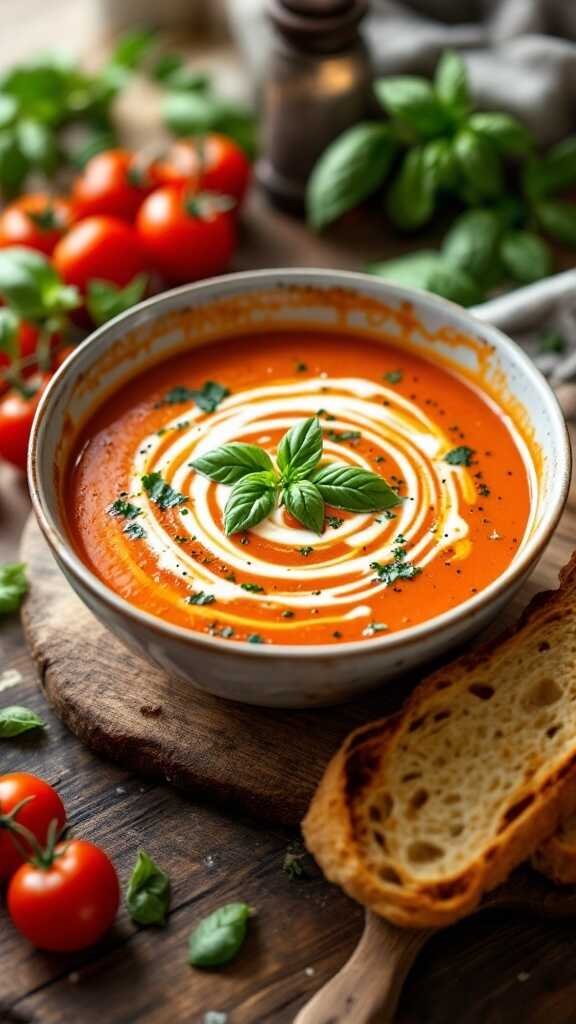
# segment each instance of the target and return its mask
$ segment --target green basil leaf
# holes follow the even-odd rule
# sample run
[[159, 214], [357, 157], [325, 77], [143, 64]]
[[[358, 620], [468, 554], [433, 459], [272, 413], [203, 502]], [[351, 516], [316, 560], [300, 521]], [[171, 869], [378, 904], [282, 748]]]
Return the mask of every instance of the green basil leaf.
[[256, 145], [256, 122], [252, 112], [241, 106], [221, 99], [210, 92], [196, 90], [180, 91], [169, 92], [163, 102], [162, 113], [168, 129], [176, 135], [181, 136], [200, 134], [217, 131], [228, 135], [236, 141], [249, 155], [253, 155]]
[[210, 479], [223, 484], [232, 485], [247, 475], [263, 470], [274, 472], [274, 466], [268, 454], [261, 448], [256, 445], [231, 442], [199, 456], [191, 464], [194, 469]]
[[23, 153], [15, 132], [11, 127], [0, 131], [0, 187], [5, 197], [10, 198], [20, 191], [28, 174], [30, 167], [29, 161]]
[[8, 355], [10, 361], [18, 356], [19, 351], [18, 338], [21, 321], [12, 310], [5, 307], [0, 307], [0, 351]]
[[355, 207], [375, 191], [383, 181], [388, 171], [396, 148], [390, 129], [386, 124], [360, 123], [345, 132], [329, 145], [315, 165], [309, 180], [307, 190], [307, 209], [309, 224], [318, 230], [339, 218], [343, 213]]
[[524, 186], [528, 195], [535, 199], [557, 194], [576, 185], [576, 135], [571, 135], [556, 145], [552, 147], [540, 158], [535, 158], [527, 164], [524, 174]]
[[414, 230], [422, 226], [430, 220], [434, 211], [436, 180], [436, 171], [427, 161], [424, 148], [420, 146], [414, 146], [406, 154], [388, 193], [386, 204], [388, 215], [394, 224], [403, 230]]
[[63, 285], [58, 275], [46, 257], [39, 252], [22, 247], [10, 247], [0, 250], [0, 294], [7, 300], [14, 312], [26, 319], [40, 320], [75, 307], [79, 304], [79, 294], [76, 288]]
[[284, 435], [279, 444], [277, 454], [277, 461], [284, 481], [296, 481], [308, 475], [320, 460], [322, 453], [323, 438], [319, 418], [315, 416], [298, 423]]
[[367, 269], [371, 273], [375, 274], [385, 280], [398, 285], [426, 290], [465, 306], [477, 304], [483, 297], [483, 291], [477, 282], [463, 269], [454, 265], [439, 253], [432, 250], [423, 250], [397, 259], [369, 265]]
[[500, 249], [500, 256], [503, 264], [512, 279], [519, 284], [528, 284], [547, 276], [552, 272], [552, 257], [549, 247], [542, 238], [530, 231], [509, 231], [503, 236]]
[[146, 290], [149, 277], [143, 273], [136, 276], [123, 288], [109, 282], [98, 279], [92, 279], [88, 285], [86, 300], [86, 305], [90, 316], [94, 323], [99, 326], [135, 305], [141, 300]]
[[495, 211], [483, 209], [465, 211], [454, 221], [443, 242], [442, 255], [452, 264], [468, 273], [474, 279], [488, 286], [496, 282], [501, 275], [498, 257], [498, 248], [502, 230], [501, 218]]
[[176, 74], [182, 70], [185, 65], [184, 58], [179, 54], [171, 52], [161, 54], [151, 68], [151, 75], [153, 79], [164, 84], [169, 85]]
[[489, 198], [496, 197], [502, 192], [503, 182], [502, 163], [496, 147], [488, 138], [466, 129], [457, 134], [454, 144], [454, 151], [457, 162], [466, 181], [479, 195]]
[[523, 155], [529, 152], [533, 146], [534, 142], [530, 132], [519, 120], [510, 114], [497, 112], [480, 112], [472, 115], [468, 121], [468, 126], [473, 132], [490, 140], [502, 154]]
[[391, 117], [401, 122], [413, 131], [417, 137], [428, 138], [443, 131], [449, 125], [449, 120], [430, 83], [424, 78], [413, 76], [399, 76], [377, 80], [374, 87], [378, 100]]
[[247, 530], [259, 523], [269, 515], [275, 507], [277, 494], [277, 486], [275, 473], [263, 471], [246, 475], [239, 480], [233, 487], [224, 510], [224, 519], [225, 531], [227, 535]]
[[36, 168], [48, 175], [54, 174], [60, 161], [60, 154], [55, 134], [52, 128], [39, 121], [28, 119], [22, 119], [17, 126], [17, 136], [22, 154], [31, 168]]
[[9, 563], [0, 565], [0, 616], [10, 614], [18, 610], [28, 590], [28, 582], [26, 576], [26, 566], [22, 563]]
[[468, 446], [462, 445], [448, 451], [442, 460], [449, 464], [458, 466], [462, 465], [469, 467], [472, 463], [472, 459], [475, 453], [474, 449], [473, 449]]
[[576, 246], [576, 205], [567, 201], [555, 201], [550, 200], [537, 203], [535, 207], [535, 213], [540, 226], [553, 238], [570, 246]]
[[468, 84], [466, 68], [462, 59], [455, 51], [448, 50], [443, 53], [438, 63], [434, 79], [434, 90], [437, 97], [443, 105], [455, 118], [459, 120], [468, 114], [472, 108], [472, 104]]
[[164, 480], [159, 472], [153, 472], [141, 477], [142, 484], [150, 500], [164, 510], [178, 506], [188, 501], [187, 497], [174, 489]]
[[0, 739], [5, 739], [14, 737], [37, 728], [45, 728], [45, 722], [34, 712], [24, 707], [18, 706], [11, 706], [9, 707], [0, 708]]
[[424, 144], [422, 158], [425, 173], [430, 176], [431, 186], [434, 190], [439, 189], [452, 189], [456, 182], [458, 172], [451, 139], [440, 138], [431, 140]]
[[157, 34], [154, 30], [145, 28], [138, 28], [123, 34], [118, 41], [110, 57], [111, 63], [128, 70], [134, 70], [140, 67], [157, 40]]
[[142, 514], [142, 509], [122, 497], [119, 497], [107, 507], [106, 511], [111, 517], [128, 519], [130, 520], [134, 519]]
[[327, 463], [316, 471], [311, 478], [326, 503], [332, 506], [354, 512], [378, 511], [391, 508], [401, 503], [401, 500], [381, 476], [358, 467], [335, 463]]
[[161, 870], [144, 850], [139, 850], [137, 857], [127, 888], [125, 901], [127, 909], [133, 921], [143, 925], [164, 925], [169, 906], [170, 896], [170, 884], [169, 879], [165, 872]]
[[189, 944], [189, 964], [198, 967], [217, 967], [226, 964], [236, 957], [242, 946], [246, 936], [248, 920], [252, 912], [250, 907], [245, 903], [237, 902], [224, 905], [202, 920], [190, 935]]
[[324, 520], [324, 501], [319, 489], [309, 480], [301, 479], [290, 484], [283, 490], [283, 500], [288, 511], [303, 525], [308, 529], [318, 534], [322, 533]]

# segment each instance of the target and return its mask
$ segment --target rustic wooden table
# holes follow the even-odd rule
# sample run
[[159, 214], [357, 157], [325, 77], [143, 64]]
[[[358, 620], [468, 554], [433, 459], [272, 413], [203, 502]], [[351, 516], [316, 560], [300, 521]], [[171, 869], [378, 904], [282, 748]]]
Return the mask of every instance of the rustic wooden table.
[[[24, 769], [37, 772], [59, 788], [77, 833], [102, 844], [110, 852], [125, 883], [139, 847], [144, 847], [170, 874], [173, 886], [172, 912], [166, 930], [136, 929], [122, 911], [111, 935], [96, 948], [78, 956], [47, 955], [32, 950], [4, 921], [0, 927], [0, 1022], [45, 1024], [200, 1024], [206, 1011], [227, 1011], [229, 1024], [283, 1024], [347, 960], [362, 930], [363, 911], [315, 873], [306, 881], [292, 881], [282, 869], [285, 850], [295, 835], [279, 828], [268, 828], [181, 796], [174, 790], [121, 771], [93, 755], [65, 730], [48, 708], [16, 619], [0, 625], [0, 691], [2, 703], [22, 703], [36, 708], [50, 724], [46, 734], [20, 738], [2, 746], [2, 771]], [[396, 1017], [397, 1024], [501, 1024], [516, 1019], [532, 1024], [572, 1024], [576, 1021], [575, 940], [574, 923], [539, 923], [528, 915], [500, 912], [455, 926], [432, 940], [420, 957], [405, 986]], [[313, 241], [300, 224], [271, 212], [257, 195], [250, 204], [236, 268], [296, 264], [360, 267], [365, 259], [384, 254], [380, 233], [355, 224], [343, 226], [326, 241]], [[245, 948], [233, 966], [212, 975], [193, 970], [186, 965], [187, 935], [197, 920], [221, 902], [243, 898], [259, 911]], [[14, 559], [29, 506], [25, 485], [14, 472], [0, 468], [0, 562]], [[576, 522], [575, 504], [570, 505], [562, 527], [564, 545]], [[73, 11], [73, 0], [57, 0], [64, 13]], [[15, 58], [0, 48], [0, 59]], [[26, 4], [38, 11], [37, 0]]]

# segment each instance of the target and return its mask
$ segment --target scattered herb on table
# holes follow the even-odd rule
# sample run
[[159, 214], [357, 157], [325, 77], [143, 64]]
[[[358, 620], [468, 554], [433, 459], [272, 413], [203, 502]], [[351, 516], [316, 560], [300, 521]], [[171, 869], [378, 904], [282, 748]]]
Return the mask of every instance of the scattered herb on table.
[[282, 864], [282, 869], [288, 876], [293, 881], [305, 879], [309, 877], [305, 862], [306, 861], [307, 853], [302, 843], [297, 841], [290, 844], [286, 850]]
[[164, 510], [178, 506], [188, 501], [187, 497], [174, 489], [164, 480], [159, 472], [153, 472], [141, 477], [142, 484], [150, 500]]
[[469, 467], [472, 463], [472, 459], [475, 453], [474, 450], [467, 446], [458, 446], [447, 453], [444, 457], [444, 461], [450, 465], [459, 466], [464, 466]]
[[133, 921], [143, 925], [158, 925], [163, 926], [166, 922], [170, 899], [170, 884], [169, 879], [165, 872], [161, 870], [144, 850], [139, 850], [126, 892], [125, 902], [127, 909]]
[[294, 517], [308, 529], [321, 534], [324, 524], [325, 504], [352, 511], [378, 511], [398, 504], [400, 499], [382, 477], [361, 468], [332, 462], [322, 465], [323, 439], [318, 417], [298, 422], [281, 440], [277, 452], [277, 468], [267, 452], [255, 445], [233, 443], [225, 445], [195, 459], [191, 464], [198, 472], [220, 483], [234, 483], [225, 507], [224, 520], [226, 534], [248, 530], [270, 515], [280, 500]]
[[239, 902], [224, 905], [202, 920], [189, 937], [189, 963], [196, 967], [218, 967], [227, 964], [237, 956], [245, 940], [249, 918], [253, 912], [247, 904]]
[[26, 568], [24, 563], [7, 563], [0, 566], [0, 616], [17, 612], [28, 589], [28, 583], [26, 575]]
[[8, 706], [10, 707], [0, 708], [0, 739], [12, 738], [35, 729], [41, 728], [45, 728], [46, 724], [38, 714], [31, 710], [21, 706]]

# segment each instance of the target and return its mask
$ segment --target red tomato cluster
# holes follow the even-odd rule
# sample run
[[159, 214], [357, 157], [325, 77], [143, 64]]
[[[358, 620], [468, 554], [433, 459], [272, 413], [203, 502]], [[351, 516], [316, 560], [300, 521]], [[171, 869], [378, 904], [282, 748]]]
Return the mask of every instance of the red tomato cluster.
[[[21, 245], [46, 255], [64, 283], [77, 287], [85, 300], [92, 281], [104, 281], [121, 290], [141, 274], [152, 274], [166, 284], [181, 284], [223, 272], [229, 264], [236, 242], [236, 218], [250, 179], [250, 164], [243, 151], [228, 137], [214, 133], [197, 138], [175, 142], [162, 156], [151, 160], [123, 149], [108, 150], [93, 157], [75, 181], [67, 199], [38, 194], [24, 195], [7, 206], [0, 215], [0, 249]], [[34, 365], [39, 339], [39, 324], [22, 321], [19, 328], [17, 360], [20, 385], [6, 390], [10, 380], [8, 355], [0, 348], [0, 459], [25, 469], [29, 434], [36, 406], [50, 376], [58, 364], [61, 335], [52, 338], [53, 359], [50, 367]], [[87, 305], [71, 314], [74, 322], [85, 328], [91, 324]]]
[[39, 777], [23, 772], [0, 776], [0, 880], [7, 882], [7, 908], [15, 927], [38, 948], [59, 952], [81, 950], [97, 942], [112, 925], [118, 909], [120, 893], [116, 871], [105, 852], [93, 844], [81, 839], [68, 839], [51, 843], [50, 832], [61, 833], [66, 821], [65, 809], [56, 791]]

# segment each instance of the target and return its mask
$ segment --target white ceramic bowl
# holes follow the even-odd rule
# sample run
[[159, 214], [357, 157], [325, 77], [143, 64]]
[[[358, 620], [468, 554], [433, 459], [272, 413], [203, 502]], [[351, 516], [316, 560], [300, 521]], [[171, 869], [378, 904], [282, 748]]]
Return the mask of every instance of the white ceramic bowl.
[[[461, 308], [434, 296], [388, 285], [371, 276], [330, 270], [283, 269], [235, 274], [186, 286], [150, 299], [96, 331], [73, 354], [56, 375], [40, 403], [33, 430], [28, 476], [36, 515], [59, 566], [83, 601], [124, 643], [167, 672], [182, 677], [201, 690], [239, 701], [269, 706], [304, 707], [346, 700], [446, 651], [476, 633], [492, 619], [522, 583], [544, 551], [562, 512], [569, 484], [570, 448], [564, 421], [551, 388], [520, 348], [500, 331], [473, 318]], [[449, 356], [454, 364], [471, 368], [479, 358], [484, 364], [484, 380], [504, 382], [508, 398], [527, 425], [540, 452], [534, 520], [529, 538], [511, 565], [491, 585], [459, 606], [415, 627], [363, 642], [298, 647], [230, 642], [172, 625], [134, 607], [102, 583], [80, 560], [68, 538], [59, 505], [59, 484], [77, 427], [114, 387], [162, 359], [188, 347], [187, 334], [170, 314], [184, 311], [196, 343], [207, 344], [226, 336], [266, 328], [328, 327], [378, 338], [398, 334], [398, 310], [413, 318], [411, 342], [424, 354]], [[475, 339], [469, 347], [460, 335]]]

